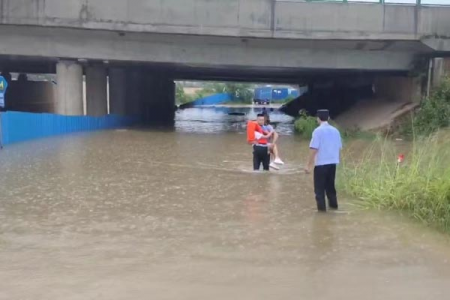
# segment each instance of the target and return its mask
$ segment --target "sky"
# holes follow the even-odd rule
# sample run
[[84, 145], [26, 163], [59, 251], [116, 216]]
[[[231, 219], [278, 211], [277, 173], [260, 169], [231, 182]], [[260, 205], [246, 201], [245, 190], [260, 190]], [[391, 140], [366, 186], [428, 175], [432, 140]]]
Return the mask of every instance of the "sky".
[[[422, 4], [431, 4], [446, 5], [450, 5], [450, 0], [421, 0]], [[385, 3], [398, 3], [411, 4], [415, 4], [416, 2], [416, 0], [385, 0]], [[348, 0], [348, 2], [380, 2], [377, 0]]]
[[439, 4], [450, 5], [450, 0], [422, 0], [422, 3], [425, 4]]

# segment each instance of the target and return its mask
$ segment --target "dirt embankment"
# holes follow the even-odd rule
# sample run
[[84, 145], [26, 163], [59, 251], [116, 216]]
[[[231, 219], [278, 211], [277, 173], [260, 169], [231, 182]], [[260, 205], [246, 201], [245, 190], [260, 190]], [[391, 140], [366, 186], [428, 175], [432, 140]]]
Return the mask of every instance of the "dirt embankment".
[[385, 129], [390, 127], [397, 119], [414, 110], [418, 105], [418, 103], [398, 101], [400, 102], [394, 102], [381, 98], [366, 100], [368, 101], [363, 100], [357, 103], [348, 110], [338, 116], [335, 120], [341, 127], [348, 129], [352, 129], [356, 128], [364, 131]]

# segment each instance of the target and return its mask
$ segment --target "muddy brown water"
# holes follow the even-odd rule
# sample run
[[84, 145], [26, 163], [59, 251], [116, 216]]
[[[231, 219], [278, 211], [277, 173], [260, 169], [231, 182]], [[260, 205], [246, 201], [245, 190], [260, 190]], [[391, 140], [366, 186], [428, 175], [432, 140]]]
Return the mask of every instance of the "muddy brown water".
[[177, 123], [176, 130], [119, 130], [52, 138], [9, 146], [0, 153], [0, 299], [43, 299], [47, 300], [110, 299], [374, 299], [447, 299], [450, 280], [450, 242], [447, 236], [425, 228], [396, 214], [356, 210], [353, 201], [341, 195], [342, 210], [338, 213], [316, 214], [312, 189], [312, 178], [301, 171], [307, 150], [307, 142], [287, 134], [281, 138], [280, 147], [287, 164], [280, 173], [257, 174], [251, 173], [251, 153], [241, 129], [205, 133], [202, 125], [196, 126], [186, 120]]

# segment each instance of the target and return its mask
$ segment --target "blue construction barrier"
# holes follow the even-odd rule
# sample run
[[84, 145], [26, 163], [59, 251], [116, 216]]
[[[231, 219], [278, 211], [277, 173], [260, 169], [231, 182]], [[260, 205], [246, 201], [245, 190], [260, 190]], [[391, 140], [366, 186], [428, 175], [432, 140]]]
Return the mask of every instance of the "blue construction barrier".
[[216, 94], [199, 99], [193, 102], [192, 103], [193, 106], [200, 105], [216, 105], [227, 101], [231, 101], [232, 99], [231, 95], [226, 93], [222, 93], [220, 94]]
[[3, 145], [6, 145], [29, 140], [46, 137], [71, 133], [78, 132], [93, 131], [105, 129], [110, 129], [131, 126], [137, 122], [137, 118], [124, 116], [110, 115], [100, 117], [80, 116], [67, 116], [44, 113], [30, 113], [9, 111], [1, 113], [1, 125], [3, 141]]

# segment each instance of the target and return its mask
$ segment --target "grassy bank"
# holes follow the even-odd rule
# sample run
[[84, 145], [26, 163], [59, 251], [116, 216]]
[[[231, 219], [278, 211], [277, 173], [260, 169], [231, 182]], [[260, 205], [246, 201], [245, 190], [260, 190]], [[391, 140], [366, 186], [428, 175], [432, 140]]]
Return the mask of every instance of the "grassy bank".
[[[450, 232], [450, 79], [446, 78], [430, 97], [422, 101], [419, 110], [410, 118], [399, 124], [398, 131], [393, 135], [408, 138], [408, 142], [395, 142], [392, 137], [387, 138], [368, 133], [341, 130], [341, 134], [345, 138], [371, 137], [373, 141], [370, 147], [363, 151], [350, 151], [346, 148], [348, 155], [344, 155], [340, 173], [339, 184], [341, 190], [359, 199], [358, 204], [365, 208], [372, 208], [405, 212], [414, 218], [428, 225]], [[317, 126], [315, 118], [304, 114], [295, 121], [295, 130], [305, 138], [310, 138], [313, 131]], [[404, 154], [405, 158], [403, 162], [397, 163], [399, 154]]]
[[[300, 135], [306, 139], [311, 139], [313, 131], [317, 128], [318, 124], [317, 122], [317, 118], [308, 115], [303, 112], [297, 119], [294, 124], [294, 128], [296, 133]], [[361, 131], [357, 129], [346, 129], [340, 128], [338, 124], [337, 124], [331, 120], [330, 124], [336, 127], [340, 132], [343, 139], [368, 139], [372, 140], [376, 137], [375, 133], [369, 132]]]
[[450, 232], [450, 161], [449, 142], [450, 134], [441, 132], [425, 138], [416, 138], [412, 143], [405, 147], [405, 160], [398, 165], [397, 158], [402, 149], [392, 141], [380, 138], [356, 160], [345, 156], [341, 171], [340, 186], [345, 192], [360, 199], [359, 204], [364, 207], [391, 210], [405, 211], [412, 217], [428, 225], [434, 226]]

